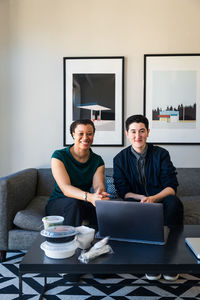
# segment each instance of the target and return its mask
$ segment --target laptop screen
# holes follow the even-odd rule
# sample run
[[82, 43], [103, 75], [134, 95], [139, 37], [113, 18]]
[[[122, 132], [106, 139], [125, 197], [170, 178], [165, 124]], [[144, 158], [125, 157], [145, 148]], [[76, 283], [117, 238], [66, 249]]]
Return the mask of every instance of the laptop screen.
[[160, 203], [145, 203], [137, 202], [115, 201], [111, 201], [95, 200], [97, 216], [98, 224], [98, 230], [99, 228], [98, 236], [101, 237], [109, 236], [111, 239], [132, 241], [136, 242], [165, 244], [163, 214], [163, 205]]

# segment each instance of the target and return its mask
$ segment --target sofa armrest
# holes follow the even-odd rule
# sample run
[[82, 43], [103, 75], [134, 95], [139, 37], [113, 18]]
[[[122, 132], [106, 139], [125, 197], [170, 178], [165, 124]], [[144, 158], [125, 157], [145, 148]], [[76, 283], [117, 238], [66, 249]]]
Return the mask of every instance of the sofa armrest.
[[31, 169], [26, 169], [22, 171], [15, 173], [5, 177], [0, 178], [0, 218], [1, 222], [0, 231], [0, 250], [7, 250], [8, 242], [8, 232], [13, 226], [13, 220], [17, 212], [24, 209], [35, 195], [37, 183], [37, 169]]

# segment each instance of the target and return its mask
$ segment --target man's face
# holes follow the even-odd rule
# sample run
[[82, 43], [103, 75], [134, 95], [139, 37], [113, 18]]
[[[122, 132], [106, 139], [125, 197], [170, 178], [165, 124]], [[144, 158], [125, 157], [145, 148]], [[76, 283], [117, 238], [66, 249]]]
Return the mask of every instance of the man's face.
[[150, 130], [147, 130], [144, 123], [136, 123], [134, 122], [129, 125], [129, 129], [126, 132], [127, 137], [131, 143], [133, 148], [136, 152], [141, 153], [143, 152], [146, 146], [146, 141]]

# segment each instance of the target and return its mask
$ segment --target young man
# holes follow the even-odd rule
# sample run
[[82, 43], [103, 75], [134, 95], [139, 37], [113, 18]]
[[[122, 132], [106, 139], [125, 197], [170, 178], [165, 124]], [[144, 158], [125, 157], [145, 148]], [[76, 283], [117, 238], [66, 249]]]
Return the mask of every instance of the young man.
[[[123, 150], [114, 157], [114, 183], [119, 196], [126, 201], [134, 201], [150, 203], [162, 202], [164, 211], [164, 223], [170, 228], [183, 224], [183, 205], [176, 195], [176, 191], [178, 184], [176, 176], [176, 170], [171, 161], [168, 151], [163, 148], [150, 144], [146, 142], [150, 131], [148, 119], [141, 115], [133, 115], [126, 120], [126, 135], [132, 145]], [[162, 275], [158, 274], [146, 274], [147, 278], [151, 280], [159, 279]], [[170, 280], [175, 280], [178, 278], [178, 274], [171, 274], [169, 275], [164, 275], [164, 278]]]

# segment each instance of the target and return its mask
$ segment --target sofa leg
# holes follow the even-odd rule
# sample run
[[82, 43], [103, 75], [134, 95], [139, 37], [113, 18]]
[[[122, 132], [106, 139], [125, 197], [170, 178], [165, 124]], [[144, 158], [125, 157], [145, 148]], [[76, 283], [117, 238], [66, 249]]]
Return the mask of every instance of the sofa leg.
[[6, 260], [6, 251], [5, 250], [1, 250], [0, 253], [1, 262], [5, 262]]

